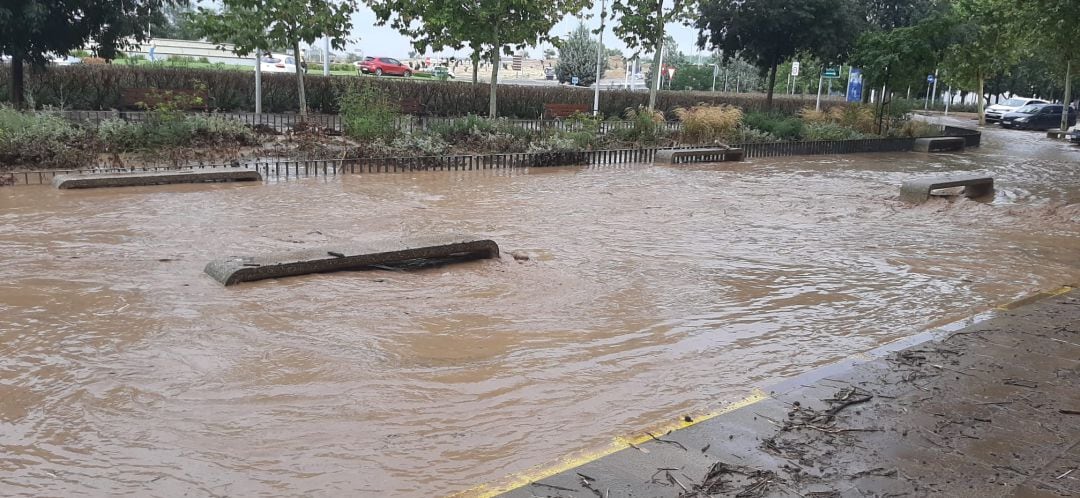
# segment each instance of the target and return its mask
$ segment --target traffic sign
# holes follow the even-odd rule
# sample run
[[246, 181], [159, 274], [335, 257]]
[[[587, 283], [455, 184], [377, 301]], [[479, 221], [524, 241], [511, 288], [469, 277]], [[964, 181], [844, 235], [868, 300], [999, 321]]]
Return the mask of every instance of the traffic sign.
[[575, 76], [571, 78], [571, 81], [572, 85], [578, 85], [579, 81], [579, 77]]
[[929, 83], [933, 83], [935, 79], [934, 77], [935, 76], [931, 74], [927, 76], [927, 82]]
[[791, 72], [792, 76], [799, 76], [800, 64], [797, 60], [792, 63], [792, 68]]
[[522, 69], [522, 65], [523, 57], [520, 55], [514, 55], [512, 62], [512, 69], [515, 71], [519, 71]]
[[832, 79], [840, 77], [840, 68], [826, 68], [824, 71], [824, 78], [828, 78]]

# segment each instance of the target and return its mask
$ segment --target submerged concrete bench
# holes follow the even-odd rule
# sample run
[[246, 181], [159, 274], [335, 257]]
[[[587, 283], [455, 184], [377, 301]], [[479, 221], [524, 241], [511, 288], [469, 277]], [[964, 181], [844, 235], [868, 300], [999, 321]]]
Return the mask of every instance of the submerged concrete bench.
[[932, 137], [930, 138], [919, 138], [914, 141], [913, 151], [921, 152], [963, 151], [967, 141], [962, 137]]
[[242, 282], [309, 274], [360, 269], [377, 266], [398, 264], [422, 260], [479, 259], [499, 257], [499, 247], [494, 241], [465, 235], [448, 235], [416, 238], [404, 241], [383, 241], [364, 244], [340, 245], [315, 248], [280, 254], [257, 256], [234, 256], [210, 262], [205, 268], [206, 273], [227, 287]]
[[955, 176], [931, 177], [907, 180], [902, 183], [900, 196], [901, 200], [911, 203], [922, 203], [929, 199], [932, 190], [964, 186], [963, 196], [972, 197], [979, 197], [993, 193], [993, 178], [989, 176], [975, 175], [957, 175]]
[[52, 181], [53, 186], [60, 189], [99, 188], [137, 186], [191, 183], [246, 181], [259, 181], [263, 179], [259, 171], [244, 169], [223, 169], [221, 170], [183, 170], [152, 172], [111, 173], [93, 174], [57, 175]]
[[668, 149], [657, 151], [655, 155], [655, 161], [658, 163], [671, 164], [679, 164], [703, 162], [714, 162], [741, 161], [744, 157], [744, 153], [742, 149], [732, 148], [698, 148], [696, 149]]

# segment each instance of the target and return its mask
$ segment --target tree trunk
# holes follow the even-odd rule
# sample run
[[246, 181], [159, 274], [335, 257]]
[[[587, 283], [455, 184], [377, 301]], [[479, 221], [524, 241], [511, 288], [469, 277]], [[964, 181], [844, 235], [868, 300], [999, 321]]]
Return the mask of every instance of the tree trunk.
[[299, 112], [301, 117], [301, 121], [305, 121], [307, 114], [307, 108], [303, 68], [302, 70], [300, 55], [300, 45], [298, 40], [294, 44], [294, 56], [295, 70], [297, 78], [299, 103]]
[[479, 50], [474, 50], [473, 54], [471, 58], [472, 62], [472, 83], [477, 85], [478, 81], [478, 72], [479, 68], [480, 56]]
[[493, 25], [493, 42], [492, 65], [492, 72], [490, 84], [489, 99], [489, 118], [493, 119], [497, 117], [497, 83], [498, 73], [501, 63], [501, 45], [499, 37], [499, 24], [497, 19]]
[[1069, 107], [1071, 103], [1071, 87], [1070, 83], [1071, 77], [1071, 61], [1067, 62], [1065, 83], [1063, 101], [1063, 110], [1060, 129], [1062, 132], [1068, 130], [1068, 119]]
[[778, 62], [774, 59], [770, 69], [767, 91], [766, 112], [772, 111], [774, 89], [778, 67]]
[[986, 123], [985, 118], [985, 109], [984, 102], [985, 96], [985, 88], [983, 74], [981, 70], [977, 70], [976, 75], [979, 97], [977, 105], [978, 119], [979, 126], [985, 126]]
[[655, 38], [655, 47], [652, 65], [654, 73], [649, 83], [649, 89], [648, 110], [652, 111], [655, 107], [656, 99], [659, 83], [661, 79], [662, 67], [660, 67], [662, 60], [662, 54], [664, 39], [663, 4], [663, 0], [658, 0], [656, 8], [656, 12], [658, 17], [658, 26]]
[[12, 93], [11, 97], [14, 108], [21, 110], [25, 107], [24, 92], [24, 67], [22, 55], [18, 53], [13, 53], [11, 61], [11, 81]]

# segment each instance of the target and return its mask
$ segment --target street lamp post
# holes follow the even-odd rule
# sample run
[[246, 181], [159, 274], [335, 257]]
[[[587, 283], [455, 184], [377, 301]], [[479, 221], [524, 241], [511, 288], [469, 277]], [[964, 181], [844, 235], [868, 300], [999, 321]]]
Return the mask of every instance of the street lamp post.
[[605, 27], [606, 5], [606, 0], [602, 0], [601, 4], [600, 23], [600, 28], [598, 40], [597, 57], [595, 85], [594, 92], [593, 115], [598, 117], [599, 113], [600, 80], [602, 74], [604, 46], [603, 45], [603, 36]]

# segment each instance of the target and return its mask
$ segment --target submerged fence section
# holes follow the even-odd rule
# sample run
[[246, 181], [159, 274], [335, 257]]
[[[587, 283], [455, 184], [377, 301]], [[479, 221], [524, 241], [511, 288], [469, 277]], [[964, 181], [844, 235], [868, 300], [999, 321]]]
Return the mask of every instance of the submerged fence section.
[[[602, 150], [470, 155], [297, 160], [277, 158], [245, 162], [235, 161], [225, 164], [174, 164], [139, 167], [101, 167], [76, 170], [52, 170], [0, 173], [0, 182], [19, 184], [45, 184], [51, 182], [53, 177], [60, 174], [111, 173], [130, 171], [158, 171], [183, 169], [230, 168], [256, 169], [269, 179], [277, 178], [282, 179], [368, 173], [385, 173], [415, 171], [466, 171], [563, 166], [601, 166], [651, 163], [657, 151], [667, 149], [700, 148], [700, 145], [662, 148], [633, 148]], [[915, 138], [882, 138], [849, 140], [731, 144], [731, 147], [743, 149], [745, 158], [787, 157], [792, 156], [912, 151]], [[968, 142], [977, 144], [981, 137], [978, 131], [953, 128], [950, 136], [963, 136]]]

